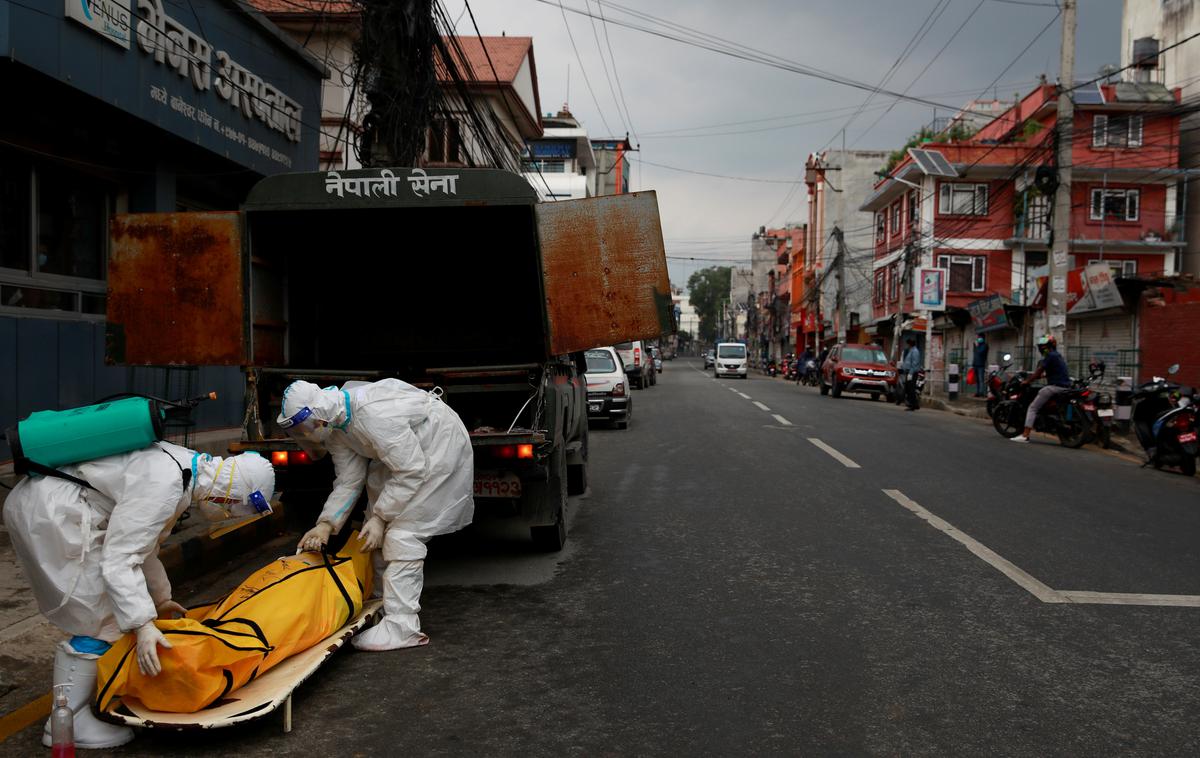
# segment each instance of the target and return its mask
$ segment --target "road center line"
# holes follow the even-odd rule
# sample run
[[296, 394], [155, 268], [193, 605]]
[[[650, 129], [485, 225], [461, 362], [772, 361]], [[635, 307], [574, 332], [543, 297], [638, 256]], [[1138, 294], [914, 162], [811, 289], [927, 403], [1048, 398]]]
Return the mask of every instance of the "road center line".
[[753, 401], [755, 405], [759, 408], [764, 411], [770, 412], [770, 408], [764, 404], [758, 401]]
[[972, 553], [1040, 600], [1047, 603], [1071, 602], [1057, 591], [1049, 587], [976, 540], [930, 512], [898, 490], [883, 489], [885, 494], [929, 524], [961, 544]]
[[773, 414], [773, 418], [779, 423], [784, 426], [792, 426], [791, 422], [785, 418], [778, 414]]
[[808, 441], [825, 452], [848, 468], [861, 468], [858, 464], [843, 454], [819, 439], [815, 438], [808, 438]]
[[747, 395], [739, 391], [735, 390], [736, 394], [745, 399], [750, 400], [750, 396]]

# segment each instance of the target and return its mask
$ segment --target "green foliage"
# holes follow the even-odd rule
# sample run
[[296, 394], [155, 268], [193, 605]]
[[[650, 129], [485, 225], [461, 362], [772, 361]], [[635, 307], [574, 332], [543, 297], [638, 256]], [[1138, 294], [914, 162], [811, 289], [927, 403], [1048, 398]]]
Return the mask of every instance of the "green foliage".
[[1024, 142], [1040, 133], [1044, 127], [1040, 122], [1030, 119], [1025, 122], [1022, 128], [1021, 133], [1014, 138], [1015, 141]]
[[731, 267], [714, 266], [695, 271], [689, 278], [687, 284], [690, 302], [696, 310], [699, 317], [699, 336], [702, 341], [709, 342], [716, 339], [718, 322], [721, 316], [722, 305], [728, 301], [731, 277]]
[[955, 122], [949, 130], [942, 132], [936, 132], [928, 127], [923, 127], [908, 140], [903, 147], [889, 154], [884, 171], [890, 174], [894, 169], [905, 157], [909, 148], [916, 147], [924, 143], [937, 140], [951, 142], [964, 141], [971, 138], [977, 130], [962, 122]]

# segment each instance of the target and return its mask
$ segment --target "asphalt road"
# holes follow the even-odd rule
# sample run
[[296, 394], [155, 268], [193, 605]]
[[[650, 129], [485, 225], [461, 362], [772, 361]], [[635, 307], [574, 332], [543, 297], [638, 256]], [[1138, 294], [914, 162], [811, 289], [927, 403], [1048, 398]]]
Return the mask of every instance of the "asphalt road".
[[[278, 715], [237, 730], [183, 736], [147, 735], [115, 754], [128, 755], [926, 755], [1194, 755], [1200, 752], [1200, 654], [1195, 643], [1200, 607], [1066, 602], [1070, 592], [1093, 592], [1128, 602], [1189, 602], [1200, 593], [1200, 481], [1147, 469], [1098, 450], [1066, 450], [1046, 438], [1025, 447], [1004, 441], [985, 423], [931, 410], [909, 413], [886, 403], [851, 397], [835, 400], [778, 380], [715, 381], [693, 362], [675, 360], [654, 387], [635, 393], [636, 412], [629, 431], [593, 429], [590, 493], [573, 501], [570, 547], [558, 556], [530, 555], [503, 522], [483, 523], [471, 534], [433, 544], [422, 616], [431, 646], [389, 653], [341, 652], [296, 694], [293, 733], [284, 736]], [[29, 754], [35, 738], [32, 730], [0, 745], [0, 755]]]

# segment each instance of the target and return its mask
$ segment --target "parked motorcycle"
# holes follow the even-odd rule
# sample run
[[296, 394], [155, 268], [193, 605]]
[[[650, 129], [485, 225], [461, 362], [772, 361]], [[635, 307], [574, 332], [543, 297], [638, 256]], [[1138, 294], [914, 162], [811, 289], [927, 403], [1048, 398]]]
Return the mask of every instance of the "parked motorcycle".
[[796, 369], [796, 361], [790, 353], [783, 361], [783, 371], [785, 380], [792, 381], [795, 379]]
[[1115, 416], [1113, 398], [1110, 393], [1098, 390], [1094, 386], [1101, 384], [1105, 374], [1106, 365], [1102, 360], [1089, 364], [1089, 380], [1080, 384], [1084, 391], [1081, 394], [1081, 406], [1089, 416], [1089, 441], [1097, 440], [1105, 450], [1111, 446], [1111, 427]]
[[[1194, 476], [1196, 470], [1197, 444], [1197, 416], [1190, 389], [1170, 382], [1164, 377], [1155, 376], [1134, 391], [1131, 419], [1134, 430], [1147, 456], [1146, 465], [1152, 465], [1157, 469], [1167, 466], [1177, 466], [1185, 476]], [[1178, 372], [1179, 367], [1176, 363], [1167, 372], [1172, 375]]]
[[778, 372], [778, 368], [775, 360], [771, 359], [767, 365], [766, 371], [767, 375], [771, 377], [775, 377]]
[[[1063, 447], [1078, 448], [1086, 442], [1091, 428], [1091, 415], [1082, 408], [1084, 389], [1075, 388], [1054, 397], [1042, 407], [1035, 420], [1034, 430], [1057, 435]], [[992, 417], [994, 428], [1002, 437], [1013, 438], [1022, 433], [1027, 412], [1042, 387], [1038, 385], [1023, 385], [1010, 379], [1009, 384], [1014, 385], [1004, 399], [996, 405]]]
[[994, 409], [1001, 399], [1006, 397], [1011, 391], [1005, 387], [1013, 378], [1005, 379], [1004, 374], [1012, 365], [1012, 353], [1005, 353], [1001, 356], [1002, 364], [989, 373], [986, 382], [988, 393], [986, 403], [986, 411], [989, 418], [993, 416]]

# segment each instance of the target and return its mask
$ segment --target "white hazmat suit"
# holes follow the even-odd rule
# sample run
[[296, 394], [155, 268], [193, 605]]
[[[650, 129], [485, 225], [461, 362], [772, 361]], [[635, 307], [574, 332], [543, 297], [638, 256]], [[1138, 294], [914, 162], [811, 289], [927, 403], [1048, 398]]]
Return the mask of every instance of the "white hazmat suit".
[[[229, 514], [233, 506], [247, 502], [252, 491], [273, 494], [274, 470], [263, 457], [248, 454], [222, 459], [159, 441], [143, 449], [62, 467], [58, 470], [87, 482], [91, 489], [57, 477], [29, 476], [18, 483], [5, 501], [3, 516], [16, 554], [29, 581], [42, 614], [59, 629], [75, 637], [56, 651], [54, 684], [71, 684], [67, 701], [75, 714], [75, 740], [78, 747], [99, 748], [116, 746], [132, 739], [132, 730], [96, 720], [89, 707], [95, 692], [96, 658], [126, 632], [137, 632], [138, 663], [148, 673], [158, 672], [157, 646], [170, 647], [152, 622], [160, 616], [184, 611], [171, 597], [173, 591], [157, 552], [179, 517], [194, 503], [211, 518], [213, 512]], [[42, 741], [49, 746], [49, 722]]]
[[[353, 638], [354, 646], [364, 650], [386, 650], [423, 645], [429, 640], [420, 630], [419, 616], [426, 542], [434, 536], [454, 532], [469, 524], [473, 516], [473, 455], [469, 434], [457, 414], [434, 393], [426, 392], [394, 378], [351, 387], [322, 389], [305, 381], [294, 382], [285, 390], [279, 422], [305, 446], [327, 449], [334, 463], [336, 479], [316, 525], [300, 542], [306, 550], [323, 545], [331, 533], [341, 531], [365, 485], [368, 497], [367, 519], [362, 532], [366, 548], [381, 546], [385, 565], [381, 579], [385, 615], [379, 624]], [[296, 418], [306, 419], [307, 434], [300, 432]]]

